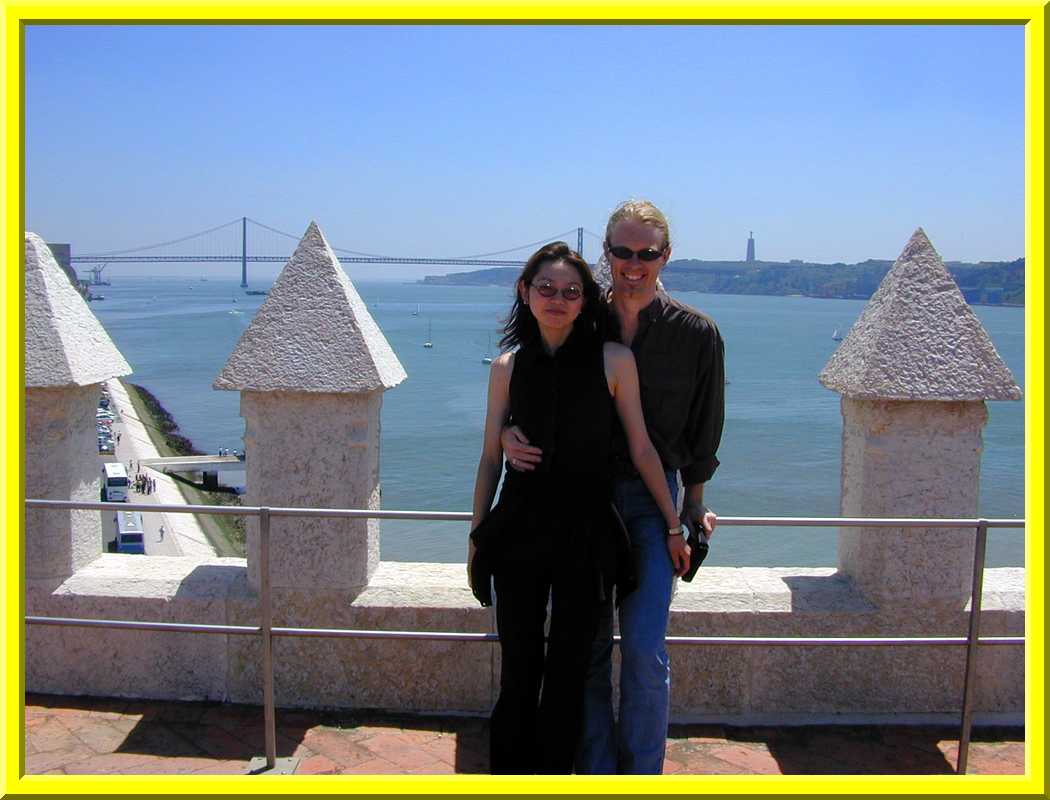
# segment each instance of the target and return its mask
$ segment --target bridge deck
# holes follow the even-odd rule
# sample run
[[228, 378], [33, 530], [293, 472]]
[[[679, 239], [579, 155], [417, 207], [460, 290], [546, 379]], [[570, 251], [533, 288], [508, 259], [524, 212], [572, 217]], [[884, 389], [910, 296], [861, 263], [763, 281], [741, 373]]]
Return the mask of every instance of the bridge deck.
[[138, 464], [163, 472], [188, 472], [203, 471], [212, 472], [243, 471], [246, 467], [246, 460], [234, 456], [203, 455], [205, 456], [188, 456], [142, 459]]

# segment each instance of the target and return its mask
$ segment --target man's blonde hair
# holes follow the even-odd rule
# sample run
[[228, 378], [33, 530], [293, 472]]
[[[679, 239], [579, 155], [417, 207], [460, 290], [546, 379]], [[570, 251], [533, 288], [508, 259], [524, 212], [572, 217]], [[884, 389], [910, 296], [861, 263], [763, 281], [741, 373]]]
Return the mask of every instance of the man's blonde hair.
[[666, 217], [652, 202], [642, 199], [631, 199], [619, 204], [610, 215], [606, 229], [606, 240], [609, 241], [614, 227], [620, 222], [626, 220], [635, 220], [655, 227], [663, 232], [665, 239], [664, 247], [669, 247], [671, 243], [669, 224]]

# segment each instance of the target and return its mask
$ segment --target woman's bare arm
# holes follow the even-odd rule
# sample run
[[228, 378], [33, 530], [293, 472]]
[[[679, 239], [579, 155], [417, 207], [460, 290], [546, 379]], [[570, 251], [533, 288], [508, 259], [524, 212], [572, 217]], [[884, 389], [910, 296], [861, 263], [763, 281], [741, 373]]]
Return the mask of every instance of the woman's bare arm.
[[[487, 410], [482, 450], [478, 466], [474, 490], [471, 531], [479, 525], [491, 508], [502, 468], [503, 452], [499, 437], [509, 415], [509, 387], [513, 366], [514, 353], [504, 353], [494, 360], [490, 372], [487, 402]], [[474, 552], [474, 546], [471, 540], [468, 546], [467, 566], [469, 579], [469, 568]]]
[[[663, 466], [647, 432], [640, 400], [640, 390], [636, 364], [633, 354], [628, 348], [616, 343], [605, 343], [606, 375], [627, 439], [631, 459], [665, 519], [668, 530], [677, 527], [679, 523], [678, 515], [667, 484]], [[677, 574], [684, 574], [689, 564], [689, 549], [682, 536], [667, 536], [668, 551]]]

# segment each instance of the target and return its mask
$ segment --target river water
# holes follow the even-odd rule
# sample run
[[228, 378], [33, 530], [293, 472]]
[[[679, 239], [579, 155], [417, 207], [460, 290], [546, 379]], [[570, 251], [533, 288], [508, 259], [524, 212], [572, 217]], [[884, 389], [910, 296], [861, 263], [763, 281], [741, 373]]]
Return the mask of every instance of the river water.
[[[722, 464], [705, 492], [711, 506], [724, 516], [837, 516], [839, 509], [841, 421], [838, 395], [822, 387], [816, 377], [838, 344], [830, 337], [836, 328], [845, 334], [865, 305], [865, 301], [679, 293], [675, 296], [713, 316], [726, 342], [728, 378], [726, 424], [719, 456]], [[385, 509], [469, 511], [483, 428], [488, 367], [481, 362], [499, 337], [500, 320], [510, 306], [511, 290], [504, 287], [468, 287], [362, 282], [356, 286], [408, 373], [408, 380], [385, 394], [382, 413], [381, 476]], [[146, 386], [174, 416], [183, 433], [205, 452], [243, 448], [238, 392], [216, 391], [210, 387], [264, 297], [245, 295], [235, 280], [161, 277], [116, 279], [115, 285], [95, 288], [107, 298], [90, 305], [135, 371], [126, 380]], [[1024, 516], [1024, 400], [1017, 402], [990, 402], [981, 469], [980, 513], [987, 517]], [[833, 529], [725, 528], [715, 538], [708, 563], [727, 566], [835, 566], [837, 532]], [[383, 559], [451, 562], [464, 560], [466, 523], [382, 522]], [[1023, 308], [974, 307], [996, 347], [1023, 390], [1025, 342]], [[1022, 532], [993, 530], [988, 537], [990, 566], [1021, 566], [1025, 562]], [[429, 330], [434, 347], [423, 348]]]

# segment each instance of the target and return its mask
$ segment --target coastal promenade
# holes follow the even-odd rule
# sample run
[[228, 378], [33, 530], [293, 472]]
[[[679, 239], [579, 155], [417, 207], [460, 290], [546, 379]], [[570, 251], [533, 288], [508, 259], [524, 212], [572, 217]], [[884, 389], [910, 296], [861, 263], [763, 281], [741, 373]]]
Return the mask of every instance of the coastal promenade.
[[[208, 540], [193, 514], [145, 513], [143, 517], [147, 555], [211, 557], [217, 554]], [[126, 465], [134, 461], [135, 469], [128, 472], [133, 481], [141, 460], [160, 457], [158, 452], [128, 395], [127, 389], [117, 378], [105, 381], [113, 405], [117, 412], [117, 431], [121, 433], [121, 440], [116, 446], [115, 457]], [[129, 500], [139, 503], [182, 504], [186, 502], [175, 481], [171, 476], [146, 467], [142, 471], [156, 480], [156, 492], [149, 494], [129, 493]], [[163, 538], [160, 533], [162, 525], [164, 530]]]
[[[212, 702], [174, 702], [29, 694], [26, 699], [26, 772], [30, 774], [242, 774], [263, 748], [262, 710], [257, 706]], [[954, 773], [958, 750], [958, 726], [904, 725], [732, 726], [712, 724], [676, 724], [670, 726], [665, 775], [804, 775], [837, 774], [932, 775]], [[488, 772], [488, 721], [479, 717], [396, 714], [360, 711], [277, 710], [277, 756], [299, 758], [296, 774], [360, 775], [365, 774], [443, 775]], [[1020, 775], [1024, 773], [1024, 729], [1017, 727], [976, 727], [969, 751], [968, 774]]]

